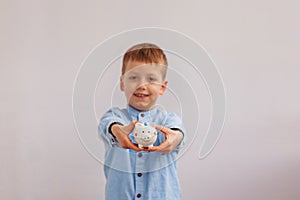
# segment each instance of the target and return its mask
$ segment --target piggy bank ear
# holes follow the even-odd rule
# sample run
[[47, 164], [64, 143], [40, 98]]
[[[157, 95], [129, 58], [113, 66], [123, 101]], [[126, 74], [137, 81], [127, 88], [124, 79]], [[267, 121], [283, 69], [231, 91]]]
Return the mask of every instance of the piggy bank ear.
[[141, 127], [143, 125], [139, 122], [138, 122], [134, 125], [137, 127]]

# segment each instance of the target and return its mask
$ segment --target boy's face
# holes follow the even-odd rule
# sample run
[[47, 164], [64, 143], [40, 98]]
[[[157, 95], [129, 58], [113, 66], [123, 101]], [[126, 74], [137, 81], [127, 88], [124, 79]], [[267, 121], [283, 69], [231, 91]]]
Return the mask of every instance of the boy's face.
[[128, 104], [138, 110], [143, 111], [149, 110], [155, 106], [158, 96], [164, 94], [167, 86], [167, 81], [163, 79], [163, 73], [165, 66], [158, 64], [149, 64], [143, 62], [139, 62], [135, 61], [136, 62], [128, 62], [125, 72], [120, 78], [120, 87], [122, 91], [124, 91]]

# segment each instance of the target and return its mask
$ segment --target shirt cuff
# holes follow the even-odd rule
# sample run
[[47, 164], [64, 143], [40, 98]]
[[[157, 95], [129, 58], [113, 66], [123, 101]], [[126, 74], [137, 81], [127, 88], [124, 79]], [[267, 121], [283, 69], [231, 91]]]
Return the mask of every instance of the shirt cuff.
[[180, 142], [176, 148], [177, 150], [181, 149], [184, 145], [185, 142], [184, 141], [185, 134], [184, 133], [181, 129], [177, 128], [169, 128], [172, 130], [181, 132], [183, 136], [182, 140]]
[[119, 122], [113, 122], [109, 125], [108, 129], [108, 133], [113, 137], [111, 140], [112, 143], [115, 143], [117, 141], [115, 136], [112, 132], [111, 129], [113, 125], [117, 124], [123, 126], [123, 124]]
[[180, 131], [184, 136], [184, 134], [182, 130], [178, 128], [170, 128], [170, 129], [176, 131]]

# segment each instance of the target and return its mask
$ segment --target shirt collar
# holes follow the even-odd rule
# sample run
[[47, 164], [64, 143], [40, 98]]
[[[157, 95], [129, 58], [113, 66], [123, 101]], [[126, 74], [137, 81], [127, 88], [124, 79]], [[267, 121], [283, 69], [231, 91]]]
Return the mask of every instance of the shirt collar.
[[150, 116], [148, 115], [152, 116], [156, 113], [158, 108], [156, 106], [150, 110], [144, 111], [140, 111], [129, 105], [127, 105], [127, 110], [129, 114], [130, 115], [134, 118], [137, 118], [139, 114], [144, 113], [145, 116]]

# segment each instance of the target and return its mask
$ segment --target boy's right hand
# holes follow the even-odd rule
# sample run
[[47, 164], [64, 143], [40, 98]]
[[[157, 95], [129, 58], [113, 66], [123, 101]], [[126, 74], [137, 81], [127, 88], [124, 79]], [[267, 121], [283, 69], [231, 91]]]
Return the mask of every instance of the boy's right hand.
[[129, 125], [125, 126], [119, 125], [120, 124], [115, 124], [111, 127], [111, 131], [116, 138], [119, 143], [123, 148], [130, 149], [137, 151], [141, 151], [143, 149], [138, 148], [137, 145], [132, 143], [129, 137], [129, 135], [132, 131], [134, 128], [137, 121], [133, 120]]

